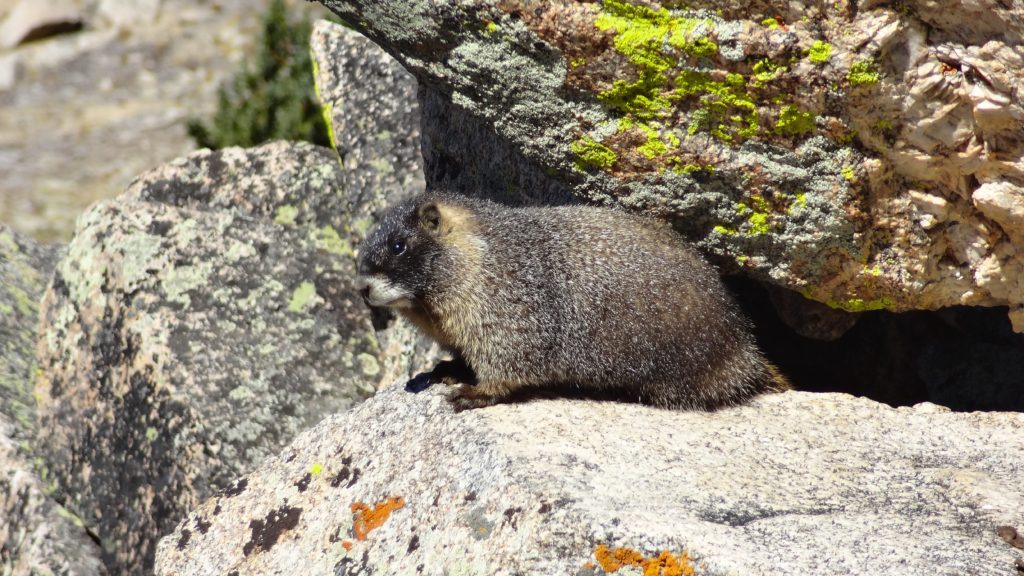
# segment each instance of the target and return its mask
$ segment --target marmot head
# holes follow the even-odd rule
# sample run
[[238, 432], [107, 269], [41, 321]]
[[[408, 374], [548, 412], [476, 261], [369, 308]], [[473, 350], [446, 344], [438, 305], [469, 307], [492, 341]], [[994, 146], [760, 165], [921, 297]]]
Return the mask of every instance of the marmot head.
[[380, 224], [369, 236], [359, 252], [357, 287], [369, 305], [396, 308], [409, 307], [422, 300], [433, 288], [433, 283], [443, 263], [445, 251], [443, 236], [451, 232], [451, 225], [444, 216], [449, 208], [442, 199], [434, 196], [420, 196], [396, 206], [385, 214]]

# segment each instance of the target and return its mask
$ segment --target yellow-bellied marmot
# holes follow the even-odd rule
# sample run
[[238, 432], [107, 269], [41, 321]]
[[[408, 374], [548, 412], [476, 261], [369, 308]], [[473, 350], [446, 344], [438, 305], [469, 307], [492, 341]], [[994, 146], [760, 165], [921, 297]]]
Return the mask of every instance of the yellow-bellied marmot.
[[604, 394], [619, 393], [625, 398], [661, 407], [707, 409], [738, 403], [764, 391], [786, 389], [786, 382], [756, 348], [748, 323], [724, 289], [714, 269], [664, 223], [605, 208], [583, 206], [512, 208], [487, 201], [443, 194], [425, 194], [393, 207], [359, 250], [359, 284], [369, 305], [394, 308], [455, 355], [455, 362], [442, 363], [433, 373], [447, 378], [463, 369], [462, 385], [452, 398], [457, 410], [494, 404], [520, 388], [559, 384]]

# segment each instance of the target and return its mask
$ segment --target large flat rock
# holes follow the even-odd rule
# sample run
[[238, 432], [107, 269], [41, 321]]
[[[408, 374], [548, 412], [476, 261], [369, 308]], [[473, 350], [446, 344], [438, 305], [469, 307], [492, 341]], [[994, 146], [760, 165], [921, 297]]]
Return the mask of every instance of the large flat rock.
[[636, 405], [546, 398], [454, 414], [438, 388], [412, 395], [396, 384], [348, 413], [329, 417], [270, 460], [191, 513], [158, 547], [156, 574], [288, 574], [301, 565], [304, 574], [598, 574], [614, 571], [617, 563], [668, 567], [689, 565], [704, 574], [881, 575], [932, 574], [1011, 574], [1021, 553], [999, 536], [1024, 527], [1024, 414], [954, 413], [929, 404], [899, 409], [844, 395], [791, 392], [765, 396], [747, 406], [711, 413], [666, 411]]

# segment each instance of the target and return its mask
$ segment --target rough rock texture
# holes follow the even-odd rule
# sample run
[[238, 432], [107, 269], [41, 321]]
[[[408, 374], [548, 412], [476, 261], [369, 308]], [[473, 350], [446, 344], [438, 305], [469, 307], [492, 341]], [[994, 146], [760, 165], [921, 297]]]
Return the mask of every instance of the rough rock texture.
[[49, 497], [46, 488], [36, 475], [30, 462], [22, 455], [10, 437], [15, 427], [0, 413], [0, 572], [6, 576], [67, 575], [91, 576], [107, 573], [100, 559], [100, 549], [89, 537], [79, 521]]
[[[1022, 225], [1015, 203], [1024, 192], [1024, 109], [1019, 88], [1024, 67], [1024, 7], [1001, 2], [915, 1], [893, 4], [780, 2], [664, 2], [538, 3], [503, 0], [462, 2], [321, 0], [327, 6], [397, 57], [426, 87], [426, 98], [440, 93], [452, 106], [480, 120], [481, 130], [465, 129], [451, 146], [455, 152], [491, 149], [493, 139], [503, 140], [582, 199], [615, 204], [665, 217], [729, 266], [847, 311], [929, 309], [952, 305], [1008, 306], [1017, 331], [1024, 330], [1024, 252], [1012, 241]], [[444, 151], [449, 141], [424, 137], [440, 150], [428, 153], [428, 185], [433, 184], [432, 155], [473, 166], [479, 161]]]
[[[423, 159], [420, 150], [420, 108], [416, 99], [417, 87], [415, 79], [393, 58], [364, 36], [342, 26], [320, 20], [314, 26], [310, 48], [313, 56], [316, 87], [331, 134], [332, 143], [341, 158], [342, 170], [341, 179], [349, 201], [350, 220], [344, 226], [354, 246], [358, 246], [373, 227], [384, 210], [424, 190]], [[381, 310], [374, 319], [382, 354], [382, 381], [409, 378], [432, 365], [439, 357], [440, 347], [419, 334], [403, 319]]]
[[420, 112], [416, 97], [417, 82], [396, 60], [363, 36], [342, 26], [326, 21], [318, 21], [314, 25], [310, 46], [314, 61], [315, 84], [331, 130], [332, 143], [341, 158], [343, 169], [341, 177], [347, 194], [362, 210], [351, 225], [361, 235], [374, 223], [372, 216], [385, 208], [422, 190], [424, 186], [420, 148]]
[[578, 202], [567, 185], [555, 179], [537, 163], [527, 158], [508, 140], [488, 127], [485, 122], [451, 102], [448, 96], [424, 83], [420, 88], [419, 97], [422, 107], [424, 170], [431, 189], [460, 191], [506, 203], [560, 205]]
[[532, 401], [454, 414], [438, 388], [416, 395], [392, 385], [348, 414], [329, 417], [259, 469], [198, 508], [159, 544], [156, 574], [283, 574], [299, 564], [307, 574], [587, 574], [610, 572], [615, 558], [629, 558], [623, 547], [668, 564], [685, 552], [700, 574], [1010, 574], [1022, 552], [1003, 541], [997, 532], [1024, 529], [1024, 461], [1024, 414], [955, 414], [929, 404], [900, 410], [846, 395], [791, 393], [766, 396], [745, 407], [711, 413], [663, 411], [635, 405], [564, 399]]
[[37, 445], [67, 507], [78, 513], [103, 542], [106, 560], [114, 573], [135, 573], [150, 562], [156, 539], [191, 508], [294, 438], [296, 434], [331, 413], [343, 411], [373, 392], [382, 369], [367, 310], [348, 285], [353, 273], [352, 249], [343, 232], [351, 217], [336, 155], [326, 148], [280, 142], [248, 150], [201, 151], [140, 176], [118, 200], [99, 203], [79, 219], [79, 227], [43, 301], [43, 330], [39, 345], [40, 378], [36, 383], [40, 422]]
[[[226, 0], [199, 2], [192, 0], [16, 0], [21, 4], [52, 12], [61, 2], [79, 5], [83, 30], [24, 44], [7, 52], [0, 48], [0, 184], [0, 221], [45, 242], [68, 242], [79, 214], [97, 200], [114, 198], [141, 172], [190, 152], [196, 147], [186, 133], [185, 120], [191, 116], [205, 117], [215, 112], [218, 85], [237, 71], [241, 59], [251, 51], [266, 1]], [[325, 14], [327, 10], [303, 0], [286, 0], [293, 12]], [[0, 0], [0, 22], [7, 2]]]
[[0, 224], [0, 415], [6, 416], [16, 426], [10, 433], [14, 439], [31, 438], [35, 427], [34, 402], [32, 395], [32, 377], [38, 326], [39, 304], [61, 250], [54, 246], [44, 246]]

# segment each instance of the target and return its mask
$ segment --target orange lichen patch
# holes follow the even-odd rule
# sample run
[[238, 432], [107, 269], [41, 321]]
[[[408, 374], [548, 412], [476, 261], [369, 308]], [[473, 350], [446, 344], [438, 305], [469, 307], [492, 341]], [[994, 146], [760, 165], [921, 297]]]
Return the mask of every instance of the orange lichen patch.
[[598, 562], [606, 572], [616, 572], [624, 566], [635, 566], [640, 567], [644, 559], [643, 555], [636, 551], [628, 548], [620, 548], [610, 549], [602, 544], [596, 547], [594, 553]]
[[382, 526], [392, 512], [403, 507], [405, 502], [403, 497], [393, 497], [377, 503], [372, 508], [360, 502], [352, 503], [351, 510], [355, 515], [353, 522], [354, 533], [357, 540], [363, 541], [371, 531]]
[[348, 540], [344, 540], [343, 542], [342, 540], [342, 547], [346, 550], [351, 550], [353, 546], [352, 542]]
[[677, 556], [667, 551], [662, 551], [658, 557], [650, 560], [645, 561], [643, 568], [644, 570], [644, 576], [693, 576], [695, 572], [687, 553], [683, 553]]
[[603, 570], [607, 573], [613, 573], [625, 566], [631, 566], [641, 568], [644, 576], [693, 576], [695, 572], [687, 553], [683, 553], [678, 556], [667, 551], [662, 552], [655, 558], [646, 558], [638, 551], [625, 547], [610, 549], [602, 544], [596, 547], [594, 551], [595, 557]]

